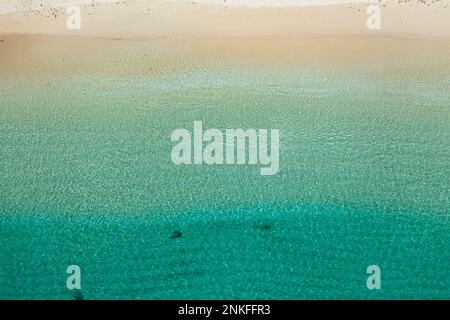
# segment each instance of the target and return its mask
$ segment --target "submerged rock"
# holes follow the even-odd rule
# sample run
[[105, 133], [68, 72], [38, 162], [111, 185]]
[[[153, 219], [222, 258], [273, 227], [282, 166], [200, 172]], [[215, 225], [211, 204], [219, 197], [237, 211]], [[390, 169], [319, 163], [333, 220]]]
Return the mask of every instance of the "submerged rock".
[[75, 300], [84, 300], [84, 296], [82, 292], [80, 291], [82, 290], [77, 290], [73, 292], [73, 296]]
[[174, 239], [181, 238], [182, 236], [182, 232], [177, 230], [175, 231], [174, 231], [170, 237], [170, 239]]

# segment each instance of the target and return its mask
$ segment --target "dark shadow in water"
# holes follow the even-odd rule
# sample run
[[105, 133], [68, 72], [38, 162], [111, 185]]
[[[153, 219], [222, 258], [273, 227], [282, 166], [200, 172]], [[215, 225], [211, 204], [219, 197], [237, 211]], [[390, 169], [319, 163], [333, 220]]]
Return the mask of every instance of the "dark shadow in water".
[[84, 296], [82, 292], [80, 291], [82, 290], [76, 290], [72, 292], [73, 298], [76, 300], [84, 300]]
[[258, 228], [262, 230], [270, 230], [272, 227], [272, 225], [268, 224], [261, 224], [263, 225], [259, 225]]
[[170, 237], [170, 239], [174, 239], [181, 238], [182, 236], [182, 232], [177, 230], [175, 231], [174, 231]]

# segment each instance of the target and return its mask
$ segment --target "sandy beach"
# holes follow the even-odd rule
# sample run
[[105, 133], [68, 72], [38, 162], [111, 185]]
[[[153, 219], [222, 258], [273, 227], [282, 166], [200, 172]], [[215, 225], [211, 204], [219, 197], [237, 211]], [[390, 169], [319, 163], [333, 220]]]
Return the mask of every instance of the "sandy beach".
[[[350, 64], [369, 59], [399, 61], [434, 56], [442, 62], [449, 62], [450, 52], [450, 26], [448, 1], [427, 4], [390, 2], [381, 5], [382, 23], [380, 30], [369, 30], [366, 25], [367, 15], [365, 4], [354, 5], [350, 4], [306, 7], [247, 7], [178, 2], [145, 1], [141, 2], [124, 2], [113, 4], [86, 5], [81, 7], [82, 24], [80, 30], [70, 30], [65, 26], [68, 15], [63, 8], [5, 14], [0, 16], [0, 59], [5, 62], [0, 65], [0, 72], [14, 72], [52, 74], [65, 74], [75, 72], [152, 73], [170, 70], [185, 70], [202, 64], [212, 57], [225, 61], [241, 60], [245, 63], [256, 64], [278, 63], [285, 64]], [[130, 54], [136, 58], [129, 59]]]
[[366, 26], [366, 21], [369, 15], [366, 11], [368, 4], [350, 4], [319, 6], [285, 7], [268, 7], [263, 5], [256, 7], [218, 5], [209, 5], [195, 2], [165, 1], [124, 1], [111, 4], [101, 3], [81, 6], [82, 25], [81, 30], [67, 30], [66, 25], [67, 13], [64, 7], [60, 8], [11, 13], [0, 16], [0, 33], [21, 33], [67, 35], [78, 35], [94, 37], [149, 39], [158, 37], [176, 35], [200, 36], [204, 35], [223, 36], [255, 36], [321, 34], [363, 34], [402, 35], [411, 37], [430, 36], [449, 38], [450, 34], [449, 26], [450, 2], [446, 0], [436, 2], [432, 1], [410, 1], [404, 2], [384, 1], [379, 4], [381, 16], [381, 30], [371, 31]]

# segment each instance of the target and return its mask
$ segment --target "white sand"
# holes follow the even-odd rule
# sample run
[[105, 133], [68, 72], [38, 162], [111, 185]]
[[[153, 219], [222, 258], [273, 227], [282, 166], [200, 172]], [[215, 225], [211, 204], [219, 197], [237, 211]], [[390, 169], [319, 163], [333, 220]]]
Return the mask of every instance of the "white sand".
[[170, 2], [157, 1], [125, 1], [112, 4], [100, 4], [83, 6], [81, 13], [82, 30], [68, 30], [65, 23], [70, 15], [66, 13], [65, 8], [20, 12], [0, 16], [0, 33], [8, 33], [77, 35], [101, 37], [136, 38], [145, 38], [175, 34], [244, 36], [255, 35], [340, 34], [392, 35], [450, 37], [450, 0], [443, 0], [432, 5], [418, 4], [414, 1], [406, 4], [398, 4], [390, 1], [381, 6], [381, 30], [369, 30], [366, 25], [368, 17], [366, 4], [355, 5], [351, 4], [332, 6], [282, 7], [277, 8], [269, 7], [250, 8], [246, 7], [226, 7], [214, 5], [195, 4], [181, 1]]

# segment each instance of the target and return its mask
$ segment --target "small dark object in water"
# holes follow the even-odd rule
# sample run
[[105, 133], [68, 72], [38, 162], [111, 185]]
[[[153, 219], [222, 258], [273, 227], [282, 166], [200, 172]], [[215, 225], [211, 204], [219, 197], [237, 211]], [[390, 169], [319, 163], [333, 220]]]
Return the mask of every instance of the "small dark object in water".
[[84, 296], [82, 292], [80, 291], [82, 290], [77, 290], [73, 292], [73, 296], [75, 300], [84, 300]]
[[268, 224], [264, 224], [260, 226], [260, 229], [263, 230], [268, 230], [272, 228], [272, 226]]
[[182, 236], [182, 232], [177, 230], [178, 231], [174, 231], [170, 237], [170, 239], [172, 239], [181, 238]]

